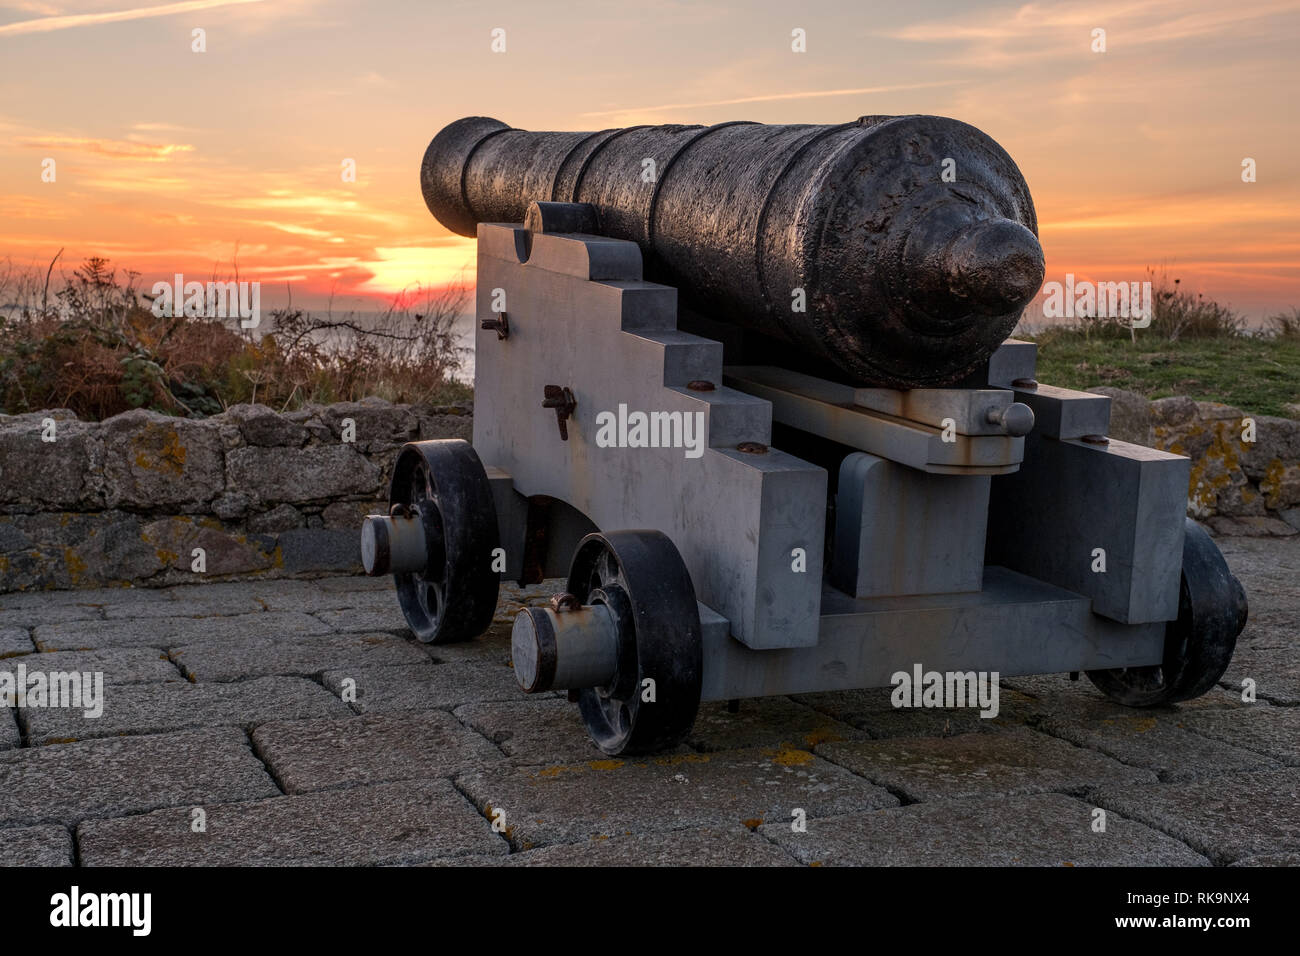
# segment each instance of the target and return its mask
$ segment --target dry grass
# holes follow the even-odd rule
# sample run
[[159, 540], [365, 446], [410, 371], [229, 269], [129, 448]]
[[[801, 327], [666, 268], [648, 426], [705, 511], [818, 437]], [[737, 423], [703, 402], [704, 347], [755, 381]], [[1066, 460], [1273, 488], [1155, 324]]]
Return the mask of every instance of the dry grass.
[[1083, 318], [1034, 330], [1036, 334], [1080, 335], [1087, 339], [1125, 339], [1135, 342], [1154, 339], [1172, 342], [1206, 339], [1234, 338], [1247, 334], [1245, 319], [1238, 313], [1199, 293], [1194, 294], [1180, 288], [1182, 280], [1148, 269], [1147, 276], [1152, 285], [1152, 315], [1150, 325], [1142, 329], [1132, 329], [1132, 319], [1126, 316]]
[[468, 389], [451, 378], [461, 362], [454, 345], [452, 324], [468, 305], [468, 292], [460, 287], [398, 296], [378, 318], [313, 314], [292, 308], [271, 311], [265, 334], [226, 321], [154, 315], [149, 297], [136, 288], [137, 273], [116, 270], [107, 260], [94, 258], [67, 275], [21, 269], [0, 266], [0, 412], [12, 414], [52, 407], [69, 407], [85, 419], [99, 419], [140, 406], [175, 415], [206, 416], [242, 402], [256, 401], [281, 409], [374, 396], [428, 406], [467, 398]]

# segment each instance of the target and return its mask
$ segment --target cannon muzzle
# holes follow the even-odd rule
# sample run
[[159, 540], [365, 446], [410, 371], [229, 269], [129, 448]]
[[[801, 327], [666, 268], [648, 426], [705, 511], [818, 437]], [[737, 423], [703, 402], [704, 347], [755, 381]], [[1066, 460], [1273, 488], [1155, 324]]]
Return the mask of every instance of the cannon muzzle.
[[1044, 261], [1029, 189], [1016, 165], [992, 139], [972, 126], [940, 116], [871, 116], [834, 126], [727, 123], [711, 126], [641, 126], [595, 132], [528, 132], [480, 116], [451, 123], [434, 138], [422, 159], [421, 187], [430, 212], [451, 231], [474, 236], [478, 222], [523, 222], [531, 201], [591, 204], [603, 235], [639, 243], [647, 278], [677, 286], [683, 305], [710, 318], [739, 325], [793, 345], [827, 364], [851, 384], [911, 388], [951, 384], [971, 373], [1007, 338], [1044, 279]]

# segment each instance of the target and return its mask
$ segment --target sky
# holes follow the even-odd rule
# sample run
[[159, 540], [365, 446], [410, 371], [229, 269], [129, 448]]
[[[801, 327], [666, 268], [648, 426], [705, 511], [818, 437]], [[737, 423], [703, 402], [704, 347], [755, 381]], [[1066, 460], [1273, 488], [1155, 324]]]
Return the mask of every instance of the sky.
[[[384, 0], [207, 0], [167, 3], [126, 0], [0, 0], [0, 260], [43, 268], [61, 248], [64, 270], [95, 254], [140, 273], [143, 284], [178, 273], [200, 281], [215, 274], [262, 282], [262, 303], [370, 309], [407, 289], [473, 280], [473, 241], [448, 234], [429, 214], [420, 197], [417, 168], [428, 141], [443, 125], [466, 115], [487, 115], [525, 129], [588, 130], [642, 123], [841, 123], [865, 114], [934, 113], [970, 122], [996, 139], [1021, 167], [1035, 200], [1050, 281], [1135, 281], [1153, 269], [1254, 318], [1300, 304], [1300, 138], [1295, 101], [1300, 91], [1300, 0], [1154, 0], [1016, 3], [896, 2], [757, 2], [574, 0], [558, 4]], [[806, 53], [791, 50], [796, 28], [806, 35]], [[491, 49], [495, 29], [505, 30], [505, 52]], [[1254, 160], [1255, 182], [1242, 181], [1246, 159]], [[346, 160], [355, 162], [355, 182], [342, 181]]]

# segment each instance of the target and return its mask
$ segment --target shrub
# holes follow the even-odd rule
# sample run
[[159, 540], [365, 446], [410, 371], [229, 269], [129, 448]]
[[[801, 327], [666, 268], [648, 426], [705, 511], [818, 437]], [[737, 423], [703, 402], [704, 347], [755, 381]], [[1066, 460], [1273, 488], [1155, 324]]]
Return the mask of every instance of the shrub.
[[1277, 313], [1268, 317], [1266, 321], [1266, 328], [1274, 337], [1290, 340], [1300, 340], [1300, 307], [1294, 307], [1289, 310]]
[[31, 270], [0, 269], [0, 412], [12, 413], [64, 406], [86, 419], [101, 419], [136, 407], [195, 418], [218, 413], [229, 405], [256, 400], [280, 409], [373, 396], [419, 405], [465, 399], [470, 391], [451, 377], [460, 365], [451, 326], [469, 302], [464, 287], [417, 292], [395, 298], [377, 320], [365, 321], [354, 313], [337, 318], [290, 308], [271, 311], [267, 333], [240, 329], [223, 321], [154, 315], [149, 297], [135, 288], [137, 272], [118, 273], [107, 259], [90, 258], [69, 277], [61, 276], [51, 294], [53, 263], [43, 276]]
[[1148, 280], [1152, 283], [1152, 313], [1150, 325], [1141, 329], [1132, 328], [1132, 319], [1127, 316], [1080, 318], [1068, 323], [1053, 324], [1040, 328], [1026, 327], [1025, 334], [1036, 334], [1041, 338], [1082, 336], [1086, 338], [1137, 340], [1141, 338], [1162, 340], [1172, 342], [1195, 339], [1236, 337], [1245, 333], [1245, 321], [1240, 314], [1212, 300], [1179, 288], [1181, 280], [1147, 269]]

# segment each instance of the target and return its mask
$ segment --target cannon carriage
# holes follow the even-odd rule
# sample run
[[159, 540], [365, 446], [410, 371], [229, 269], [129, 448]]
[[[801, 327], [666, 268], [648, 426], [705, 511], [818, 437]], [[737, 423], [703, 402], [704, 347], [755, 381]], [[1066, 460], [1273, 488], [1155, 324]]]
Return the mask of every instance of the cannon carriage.
[[689, 732], [701, 701], [890, 685], [894, 673], [925, 670], [1017, 674], [1084, 672], [1111, 698], [1140, 707], [1202, 695], [1222, 675], [1246, 616], [1246, 597], [1207, 534], [1185, 518], [1188, 459], [1109, 438], [1109, 398], [1037, 383], [1034, 345], [1006, 338], [1042, 282], [1044, 265], [1030, 193], [1013, 161], [984, 133], [943, 117], [871, 117], [838, 126], [665, 126], [583, 133], [531, 133], [480, 117], [454, 122], [432, 140], [420, 172], [426, 204], [444, 226], [478, 238], [474, 441], [425, 441], [404, 446], [393, 470], [389, 514], [368, 516], [361, 532], [366, 572], [394, 575], [402, 611], [419, 640], [441, 643], [473, 639], [490, 625], [502, 576], [524, 583], [567, 578], [549, 606], [521, 610], [512, 629], [513, 669], [523, 692], [568, 691], [594, 743], [607, 754], [646, 753], [673, 746]]

